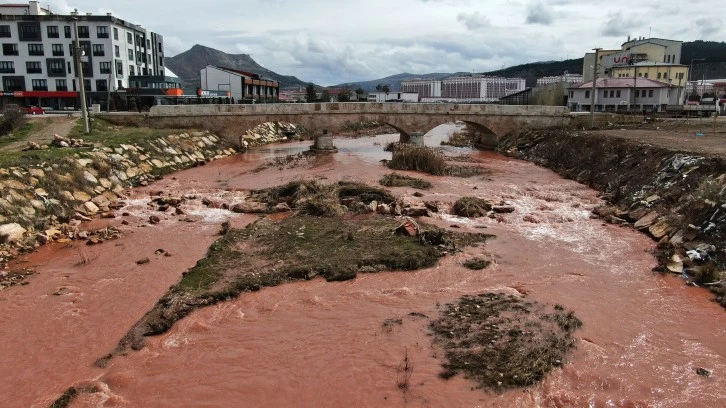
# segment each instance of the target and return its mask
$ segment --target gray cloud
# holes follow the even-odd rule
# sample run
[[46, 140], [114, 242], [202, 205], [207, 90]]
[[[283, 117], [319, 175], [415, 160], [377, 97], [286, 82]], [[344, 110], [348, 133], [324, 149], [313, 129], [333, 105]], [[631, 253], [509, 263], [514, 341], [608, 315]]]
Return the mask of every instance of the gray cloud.
[[602, 35], [612, 37], [621, 37], [626, 36], [632, 33], [634, 29], [638, 28], [642, 25], [642, 21], [633, 17], [625, 16], [622, 11], [608, 12], [607, 20], [603, 25], [601, 33]]
[[485, 16], [480, 14], [479, 12], [467, 13], [462, 12], [457, 15], [457, 20], [462, 23], [470, 30], [476, 30], [482, 28], [491, 27], [491, 21]]
[[80, 12], [104, 13], [108, 11], [120, 18], [162, 34], [165, 39], [167, 55], [171, 56], [187, 50], [198, 43], [232, 54], [249, 53], [258, 63], [278, 73], [325, 85], [374, 79], [404, 72], [418, 73], [472, 71], [482, 72], [524, 63], [580, 57], [594, 47], [618, 48], [628, 35], [648, 36], [648, 21], [653, 21], [652, 36], [687, 41], [698, 39], [722, 40], [726, 35], [720, 20], [703, 16], [708, 3], [703, 0], [698, 7], [681, 7], [650, 1], [641, 3], [625, 0], [592, 1], [556, 0], [322, 0], [205, 0], [201, 7], [199, 2], [163, 0], [146, 2], [140, 8], [138, 0], [43, 0], [55, 13], [66, 13], [77, 7]]
[[532, 2], [527, 7], [527, 13], [526, 22], [529, 24], [536, 24], [549, 25], [553, 22], [554, 18], [552, 12], [546, 7], [544, 3], [540, 2]]

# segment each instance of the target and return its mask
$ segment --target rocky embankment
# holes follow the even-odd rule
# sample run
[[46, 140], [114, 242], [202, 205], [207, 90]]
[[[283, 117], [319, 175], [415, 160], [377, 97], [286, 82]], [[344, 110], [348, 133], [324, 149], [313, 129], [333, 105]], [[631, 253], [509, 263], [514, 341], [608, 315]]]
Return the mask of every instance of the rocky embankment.
[[29, 251], [42, 244], [56, 240], [87, 240], [90, 244], [114, 237], [117, 233], [113, 231], [84, 231], [79, 224], [96, 216], [114, 218], [116, 210], [122, 207], [126, 189], [136, 185], [142, 185], [173, 171], [203, 164], [207, 161], [235, 154], [236, 150], [215, 135], [208, 132], [190, 132], [131, 144], [80, 150], [73, 154], [59, 154], [42, 160], [29, 157], [25, 165], [0, 169], [0, 245], [0, 267], [19, 253]]
[[703, 285], [715, 293], [720, 304], [726, 307], [726, 176], [726, 160], [720, 157], [708, 157], [681, 151], [676, 151], [636, 141], [575, 131], [554, 130], [550, 131], [526, 131], [510, 134], [501, 141], [498, 150], [508, 155], [527, 160], [554, 170], [564, 177], [578, 181], [602, 192], [608, 204], [595, 210], [596, 214], [604, 220], [614, 224], [628, 225], [649, 235], [657, 242], [658, 271], [682, 275], [691, 285]]

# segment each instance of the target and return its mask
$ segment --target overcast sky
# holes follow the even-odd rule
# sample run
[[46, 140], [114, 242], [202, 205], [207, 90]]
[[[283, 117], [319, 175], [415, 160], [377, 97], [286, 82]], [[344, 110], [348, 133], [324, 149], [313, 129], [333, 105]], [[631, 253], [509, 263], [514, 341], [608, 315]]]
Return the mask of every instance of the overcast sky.
[[686, 41], [701, 40], [725, 41], [722, 13], [717, 12], [718, 2], [699, 0], [680, 2], [669, 0], [404, 0], [194, 0], [42, 0], [55, 13], [67, 13], [76, 7], [82, 13], [111, 13], [118, 17], [143, 26], [164, 36], [167, 57], [172, 56], [200, 44], [234, 54], [249, 53], [258, 63], [280, 74], [291, 75], [323, 85], [376, 79], [403, 72], [418, 73], [470, 71], [482, 72], [530, 62], [579, 58], [594, 47], [617, 48], [631, 36], [648, 36]]

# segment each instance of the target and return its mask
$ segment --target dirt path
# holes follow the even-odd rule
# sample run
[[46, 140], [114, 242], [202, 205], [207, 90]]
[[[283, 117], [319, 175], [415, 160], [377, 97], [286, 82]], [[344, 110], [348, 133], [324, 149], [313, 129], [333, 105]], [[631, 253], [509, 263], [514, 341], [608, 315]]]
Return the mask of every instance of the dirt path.
[[25, 147], [30, 140], [41, 145], [51, 143], [55, 134], [67, 137], [79, 117], [70, 117], [66, 115], [52, 116], [54, 115], [43, 115], [45, 116], [28, 117], [28, 121], [33, 125], [31, 132], [24, 139], [13, 142], [0, 148], [0, 151], [8, 152], [15, 151], [19, 151]]
[[686, 121], [685, 119], [651, 123], [642, 125], [636, 128], [599, 130], [592, 133], [639, 141], [671, 149], [687, 151], [702, 155], [726, 157], [726, 121], [720, 119], [714, 123], [712, 118], [703, 119], [693, 118]]

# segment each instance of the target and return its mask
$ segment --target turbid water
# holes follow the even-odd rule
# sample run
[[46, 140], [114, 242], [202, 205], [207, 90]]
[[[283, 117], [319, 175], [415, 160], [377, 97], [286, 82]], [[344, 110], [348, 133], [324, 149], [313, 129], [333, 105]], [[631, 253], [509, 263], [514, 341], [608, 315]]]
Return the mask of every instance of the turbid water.
[[[107, 222], [117, 226], [125, 218], [124, 237], [96, 246], [58, 244], [47, 246], [25, 259], [22, 265], [38, 267], [29, 285], [0, 291], [0, 319], [4, 325], [0, 350], [0, 407], [46, 407], [69, 386], [95, 385], [99, 392], [79, 396], [72, 407], [226, 407], [230, 406], [273, 407], [405, 406], [410, 407], [706, 407], [725, 406], [726, 315], [705, 290], [685, 286], [680, 278], [651, 273], [655, 261], [647, 252], [655, 244], [647, 237], [629, 229], [603, 224], [589, 215], [600, 202], [596, 192], [532, 164], [485, 152], [450, 149], [451, 154], [471, 154], [488, 173], [465, 179], [410, 174], [432, 181], [435, 189], [425, 192], [424, 200], [451, 202], [464, 194], [510, 202], [517, 210], [497, 220], [486, 218], [472, 220], [441, 214], [424, 221], [461, 231], [486, 232], [498, 236], [486, 244], [443, 259], [438, 266], [423, 271], [360, 275], [354, 281], [329, 283], [319, 279], [268, 288], [192, 313], [164, 334], [150, 339], [148, 348], [112, 360], [106, 369], [93, 368], [93, 361], [111, 350], [122, 336], [207, 249], [225, 219], [240, 227], [258, 218], [201, 205], [202, 197], [233, 204], [249, 189], [275, 186], [293, 179], [310, 178], [357, 180], [374, 184], [388, 170], [378, 162], [390, 156], [381, 148], [396, 135], [335, 141], [340, 153], [299, 162], [296, 166], [258, 167], [272, 157], [298, 153], [310, 143], [270, 146], [172, 175], [146, 188], [134, 190], [125, 210], [131, 215]], [[444, 353], [432, 345], [427, 318], [437, 316], [438, 307], [463, 295], [490, 291], [521, 294], [540, 302], [561, 304], [575, 312], [584, 324], [576, 333], [578, 347], [562, 368], [551, 372], [540, 385], [496, 394], [476, 389], [476, 384], [460, 376], [445, 381], [438, 377]], [[187, 195], [184, 217], [163, 214], [159, 225], [147, 225], [151, 194]], [[414, 368], [406, 392], [397, 387], [399, 365], [407, 354]], [[495, 262], [483, 271], [468, 270], [460, 264], [475, 255], [489, 257]], [[456, 128], [442, 125], [426, 138], [432, 145]], [[392, 188], [395, 195], [412, 196], [413, 188]], [[695, 374], [700, 366], [714, 371], [710, 379]], [[385, 319], [401, 319], [402, 324], [384, 328]], [[151, 263], [139, 266], [134, 261], [149, 256]], [[171, 258], [154, 254], [158, 248], [170, 252]]]

